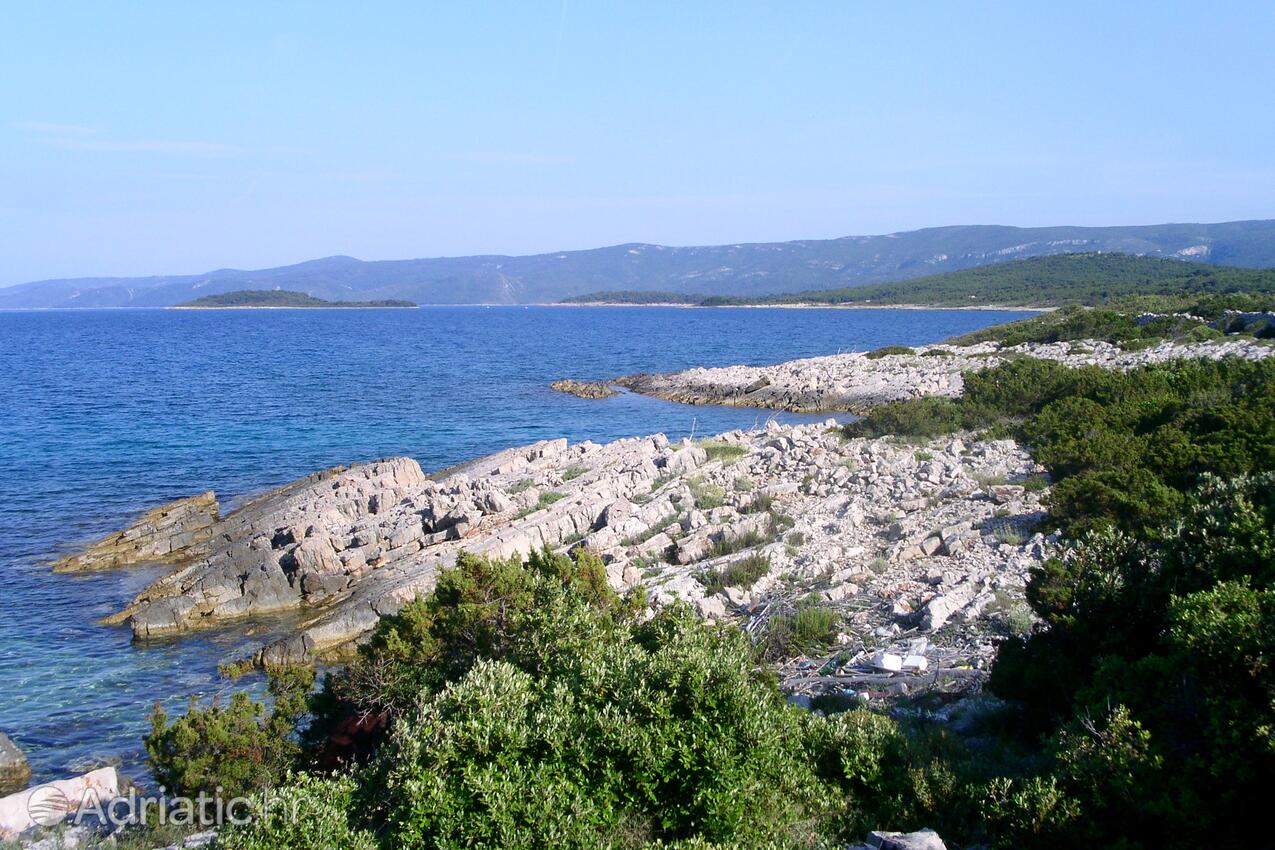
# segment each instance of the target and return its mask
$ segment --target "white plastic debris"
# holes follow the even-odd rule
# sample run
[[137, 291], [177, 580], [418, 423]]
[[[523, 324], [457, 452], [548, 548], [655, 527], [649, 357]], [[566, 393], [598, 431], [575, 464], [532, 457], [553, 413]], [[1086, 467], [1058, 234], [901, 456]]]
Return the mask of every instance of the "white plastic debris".
[[893, 672], [898, 672], [903, 669], [904, 657], [894, 653], [883, 652], [877, 654], [872, 658], [871, 665], [878, 670]]

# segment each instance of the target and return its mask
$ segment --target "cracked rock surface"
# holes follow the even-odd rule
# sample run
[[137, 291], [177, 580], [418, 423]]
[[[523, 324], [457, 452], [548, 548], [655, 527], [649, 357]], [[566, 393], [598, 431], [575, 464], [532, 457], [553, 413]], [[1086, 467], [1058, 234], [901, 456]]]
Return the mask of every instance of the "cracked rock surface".
[[[622, 591], [642, 585], [655, 606], [682, 599], [708, 618], [753, 621], [781, 600], [812, 595], [840, 613], [847, 631], [920, 629], [928, 633], [958, 634], [1006, 596], [1020, 596], [1027, 570], [1044, 556], [1048, 542], [1029, 530], [1041, 516], [1038, 468], [1013, 441], [974, 442], [949, 438], [917, 447], [888, 440], [845, 439], [830, 422], [727, 433], [701, 443], [671, 442], [661, 435], [602, 444], [547, 441], [499, 452], [432, 479], [412, 459], [396, 458], [321, 472], [259, 497], [210, 525], [206, 538], [187, 546], [139, 550], [132, 563], [173, 561], [176, 569], [147, 588], [110, 620], [129, 623], [138, 639], [175, 634], [280, 610], [300, 615], [296, 634], [261, 649], [259, 663], [279, 663], [322, 655], [365, 636], [380, 617], [432, 588], [435, 576], [463, 551], [503, 558], [544, 546], [561, 549], [582, 545], [605, 559], [611, 584]], [[734, 582], [730, 567], [751, 557], [755, 574]], [[153, 527], [153, 510], [138, 523]], [[128, 565], [113, 555], [110, 566]]]

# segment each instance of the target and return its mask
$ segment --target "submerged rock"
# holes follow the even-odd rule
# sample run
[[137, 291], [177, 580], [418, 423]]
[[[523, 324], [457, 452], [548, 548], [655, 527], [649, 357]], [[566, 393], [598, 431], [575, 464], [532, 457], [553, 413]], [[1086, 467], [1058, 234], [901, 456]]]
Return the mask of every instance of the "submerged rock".
[[152, 562], [174, 562], [188, 555], [200, 545], [207, 542], [218, 519], [219, 507], [213, 491], [174, 501], [148, 511], [128, 528], [101, 539], [82, 552], [62, 558], [53, 564], [54, 571], [68, 572], [110, 569]]
[[599, 381], [578, 381], [570, 379], [556, 381], [550, 384], [550, 388], [556, 391], [587, 399], [602, 399], [620, 394], [605, 382]]
[[8, 794], [25, 788], [31, 776], [31, 770], [27, 758], [20, 748], [4, 733], [0, 731], [0, 795]]

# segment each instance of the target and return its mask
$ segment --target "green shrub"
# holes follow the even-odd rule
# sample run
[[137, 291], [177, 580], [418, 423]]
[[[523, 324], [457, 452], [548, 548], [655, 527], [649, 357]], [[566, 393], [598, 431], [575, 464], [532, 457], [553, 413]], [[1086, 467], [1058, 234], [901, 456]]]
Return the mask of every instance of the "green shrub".
[[697, 577], [704, 586], [706, 594], [710, 595], [720, 592], [728, 587], [751, 588], [755, 582], [770, 571], [771, 565], [769, 558], [759, 553], [755, 553], [717, 569], [705, 571]]
[[817, 605], [800, 605], [792, 615], [781, 614], [770, 618], [762, 651], [764, 656], [772, 660], [783, 660], [801, 654], [815, 654], [825, 651], [835, 640], [840, 624], [840, 616], [832, 609]]
[[726, 464], [732, 464], [749, 453], [748, 447], [739, 444], [729, 443], [719, 440], [704, 440], [698, 444], [706, 453], [708, 460], [719, 460]]
[[756, 531], [750, 531], [731, 537], [724, 536], [715, 541], [709, 549], [709, 558], [716, 558], [723, 557], [755, 547], [767, 542], [767, 537]]
[[535, 512], [546, 508], [565, 498], [565, 494], [555, 491], [545, 491], [540, 494], [536, 503], [522, 510], [516, 514], [515, 519], [521, 519]]
[[564, 482], [569, 482], [583, 475], [589, 471], [586, 467], [579, 465], [572, 465], [562, 472], [562, 478]]
[[[302, 774], [288, 777], [280, 788], [253, 797], [246, 824], [233, 824], [220, 831], [215, 842], [218, 850], [330, 850], [377, 850], [378, 844], [371, 832], [353, 825], [361, 802], [355, 799], [356, 783], [351, 777], [323, 778]], [[246, 813], [232, 812], [238, 818]]]
[[867, 359], [880, 359], [887, 356], [894, 355], [910, 355], [915, 353], [913, 349], [907, 346], [897, 345], [889, 345], [872, 350], [865, 355]]
[[[754, 672], [751, 648], [738, 632], [707, 629], [686, 609], [666, 610], [646, 624], [570, 653], [550, 653], [536, 672], [503, 661], [479, 661], [467, 674], [423, 702], [419, 713], [399, 728], [381, 762], [377, 779], [393, 846], [524, 848], [539, 847], [586, 848], [697, 840], [748, 846], [799, 839], [812, 843], [832, 801], [808, 763], [802, 744], [804, 717]], [[581, 607], [573, 616], [591, 616]]]
[[186, 714], [169, 722], [166, 712], [157, 703], [151, 716], [152, 731], [143, 740], [154, 778], [172, 795], [195, 796], [202, 792], [227, 798], [243, 796], [276, 784], [296, 763], [301, 751], [294, 735], [298, 721], [306, 709], [307, 696], [314, 681], [314, 672], [306, 667], [276, 669], [270, 673], [269, 691], [274, 703], [271, 711], [242, 691], [236, 692], [225, 706], [217, 699], [204, 708], [193, 698]]
[[1113, 842], [1120, 836], [1152, 846], [1189, 847], [1212, 841], [1221, 846], [1245, 846], [1245, 813], [1255, 810], [1275, 775], [1275, 748], [1264, 743], [1275, 719], [1275, 511], [1275, 473], [1230, 480], [1206, 479], [1201, 490], [1187, 496], [1168, 523], [1134, 538], [1109, 529], [1088, 534], [1066, 554], [1033, 571], [1027, 599], [1049, 628], [1004, 643], [992, 672], [992, 689], [1024, 706], [1038, 729], [1053, 730], [1053, 777], [1083, 811], [1087, 831], [1067, 832], [1060, 843]]
[[874, 406], [867, 416], [845, 425], [843, 429], [846, 436], [875, 438], [890, 435], [929, 437], [955, 432], [965, 427], [961, 406], [956, 400], [940, 397], [926, 397], [921, 399], [891, 402]]
[[[433, 692], [464, 674], [480, 658], [512, 660], [516, 664], [534, 666], [537, 658], [551, 647], [534, 645], [541, 618], [562, 616], [562, 628], [554, 640], [564, 646], [604, 638], [604, 633], [635, 613], [638, 598], [625, 602], [609, 587], [603, 562], [585, 549], [575, 549], [567, 556], [547, 550], [532, 553], [525, 566], [519, 558], [492, 560], [461, 552], [455, 567], [440, 573], [433, 593], [407, 603], [398, 614], [382, 618], [356, 660], [325, 681], [326, 701], [318, 703], [315, 730], [323, 733], [344, 716], [382, 716], [394, 720], [413, 708], [422, 692]], [[596, 618], [571, 620], [563, 615], [559, 589], [566, 587], [599, 613]]]
[[1062, 528], [1077, 531], [1112, 523], [1133, 532], [1160, 524], [1180, 506], [1182, 497], [1206, 471], [1229, 475], [1275, 467], [1275, 400], [1275, 360], [1252, 362], [1235, 359], [1181, 361], [1149, 366], [1122, 373], [1095, 367], [1069, 368], [1053, 362], [1021, 358], [966, 375], [964, 393], [959, 399], [925, 398], [879, 405], [866, 417], [845, 427], [848, 435], [874, 437], [891, 434], [925, 438], [958, 430], [990, 428], [1015, 435], [1047, 469], [1054, 484], [1049, 503], [1051, 516]]
[[689, 479], [687, 483], [696, 507], [701, 510], [711, 510], [718, 507], [722, 507], [725, 503], [725, 491], [719, 486], [706, 483], [701, 476], [695, 476]]

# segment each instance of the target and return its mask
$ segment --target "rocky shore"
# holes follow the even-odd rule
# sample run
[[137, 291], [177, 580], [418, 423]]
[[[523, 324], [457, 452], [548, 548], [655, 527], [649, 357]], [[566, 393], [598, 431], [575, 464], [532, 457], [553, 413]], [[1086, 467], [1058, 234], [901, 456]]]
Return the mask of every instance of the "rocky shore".
[[[733, 619], [760, 636], [773, 620], [814, 604], [835, 611], [837, 652], [810, 666], [784, 670], [790, 690], [813, 694], [863, 685], [866, 693], [897, 687], [898, 675], [977, 670], [991, 657], [994, 635], [1031, 626], [1022, 596], [1026, 575], [1051, 551], [1040, 500], [1048, 484], [1031, 458], [1013, 442], [951, 437], [919, 444], [883, 439], [846, 439], [830, 420], [819, 425], [768, 425], [764, 430], [731, 432], [700, 442], [671, 442], [661, 435], [600, 444], [550, 440], [507, 450], [430, 477], [407, 457], [321, 471], [250, 501], [223, 517], [211, 492], [156, 508], [128, 528], [54, 565], [59, 569], [89, 570], [159, 562], [175, 567], [106, 622], [129, 624], [138, 640], [178, 634], [276, 612], [293, 611], [299, 620], [293, 635], [260, 648], [255, 660], [266, 665], [339, 655], [407, 601], [432, 589], [435, 576], [463, 551], [505, 558], [541, 547], [583, 546], [604, 557], [611, 583], [622, 591], [642, 586], [654, 606], [682, 599], [710, 619]], [[1273, 348], [1249, 340], [1187, 345], [1168, 343], [1133, 353], [1096, 341], [1010, 348], [929, 346], [909, 354], [839, 355], [763, 367], [729, 367], [626, 380], [633, 389], [683, 401], [748, 404], [796, 409], [862, 410], [874, 403], [919, 395], [960, 393], [962, 372], [1021, 354], [1119, 369], [1179, 357], [1268, 357]]]
[[[764, 646], [792, 700], [814, 706], [883, 702], [924, 691], [972, 692], [983, 683], [999, 637], [1031, 630], [1035, 622], [1023, 595], [1029, 575], [1057, 546], [1044, 506], [1050, 483], [1042, 468], [1016, 442], [960, 434], [927, 440], [848, 438], [832, 418], [827, 421], [729, 432], [695, 442], [656, 435], [601, 444], [550, 440], [510, 449], [431, 475], [403, 456], [325, 470], [251, 499], [224, 516], [212, 491], [155, 507], [126, 528], [54, 563], [58, 571], [89, 571], [161, 563], [173, 567], [106, 622], [128, 624], [137, 640], [182, 634], [291, 611], [297, 625], [286, 637], [260, 646], [253, 659], [260, 666], [343, 657], [386, 616], [432, 588], [437, 576], [464, 551], [495, 558], [583, 547], [603, 558], [609, 582], [619, 591], [641, 590], [653, 608], [686, 602], [708, 621], [734, 622]], [[1136, 352], [1093, 341], [999, 348], [993, 343], [814, 358], [766, 367], [726, 367], [619, 379], [621, 386], [675, 400], [808, 410], [862, 411], [886, 400], [960, 393], [963, 373], [1022, 355], [1117, 369], [1187, 357], [1269, 358], [1275, 347], [1254, 340], [1229, 340], [1195, 344], [1165, 343]], [[0, 733], [0, 793], [25, 786], [30, 771], [21, 752]], [[25, 791], [0, 800], [0, 827], [11, 836], [29, 828]], [[934, 832], [872, 834], [869, 847], [943, 847]], [[775, 644], [775, 635], [817, 611], [819, 639]], [[569, 381], [554, 388], [593, 399], [606, 384]], [[111, 771], [66, 781], [109, 786], [119, 778]], [[985, 698], [955, 701], [951, 710], [978, 712]]]
[[715, 368], [695, 368], [670, 374], [640, 374], [621, 377], [612, 382], [638, 393], [690, 404], [716, 404], [807, 412], [846, 411], [860, 414], [880, 403], [930, 395], [959, 396], [963, 386], [962, 373], [990, 367], [1013, 357], [1028, 356], [1056, 361], [1072, 366], [1092, 365], [1122, 369], [1183, 358], [1221, 358], [1231, 356], [1259, 359], [1275, 355], [1275, 346], [1253, 339], [1227, 339], [1201, 343], [1164, 342], [1141, 351], [1126, 351], [1109, 343], [1094, 340], [999, 347], [994, 341], [968, 346], [942, 344], [916, 348], [906, 354], [849, 353], [791, 361], [767, 366], [731, 366]]
[[[622, 591], [643, 585], [655, 606], [682, 599], [711, 619], [738, 619], [752, 629], [812, 598], [839, 613], [843, 644], [858, 651], [912, 635], [927, 635], [957, 663], [976, 667], [990, 652], [989, 629], [1010, 622], [1029, 567], [1041, 559], [1049, 543], [1029, 530], [1041, 514], [1038, 469], [1013, 442], [940, 441], [918, 447], [884, 440], [847, 440], [829, 423], [727, 433], [701, 443], [671, 442], [661, 435], [604, 444], [547, 441], [490, 455], [436, 480], [426, 476], [414, 460], [397, 458], [319, 473], [256, 499], [214, 523], [192, 544], [184, 524], [156, 525], [155, 515], [174, 515], [180, 505], [158, 509], [110, 540], [147, 539], [153, 543], [133, 550], [133, 562], [172, 561], [176, 569], [147, 588], [110, 622], [129, 622], [137, 639], [176, 634], [281, 610], [301, 615], [296, 635], [261, 648], [258, 663], [297, 661], [338, 652], [367, 633], [380, 617], [432, 587], [435, 576], [462, 551], [504, 558], [536, 548], [584, 546], [604, 557], [612, 584]], [[78, 557], [79, 568], [128, 564], [117, 546], [98, 546]], [[174, 544], [165, 549], [160, 528], [170, 528]], [[739, 563], [751, 559], [749, 574], [736, 579]]]
[[563, 379], [551, 383], [550, 388], [556, 391], [586, 399], [602, 399], [617, 395], [618, 391], [609, 386], [605, 381], [580, 381], [569, 379]]

